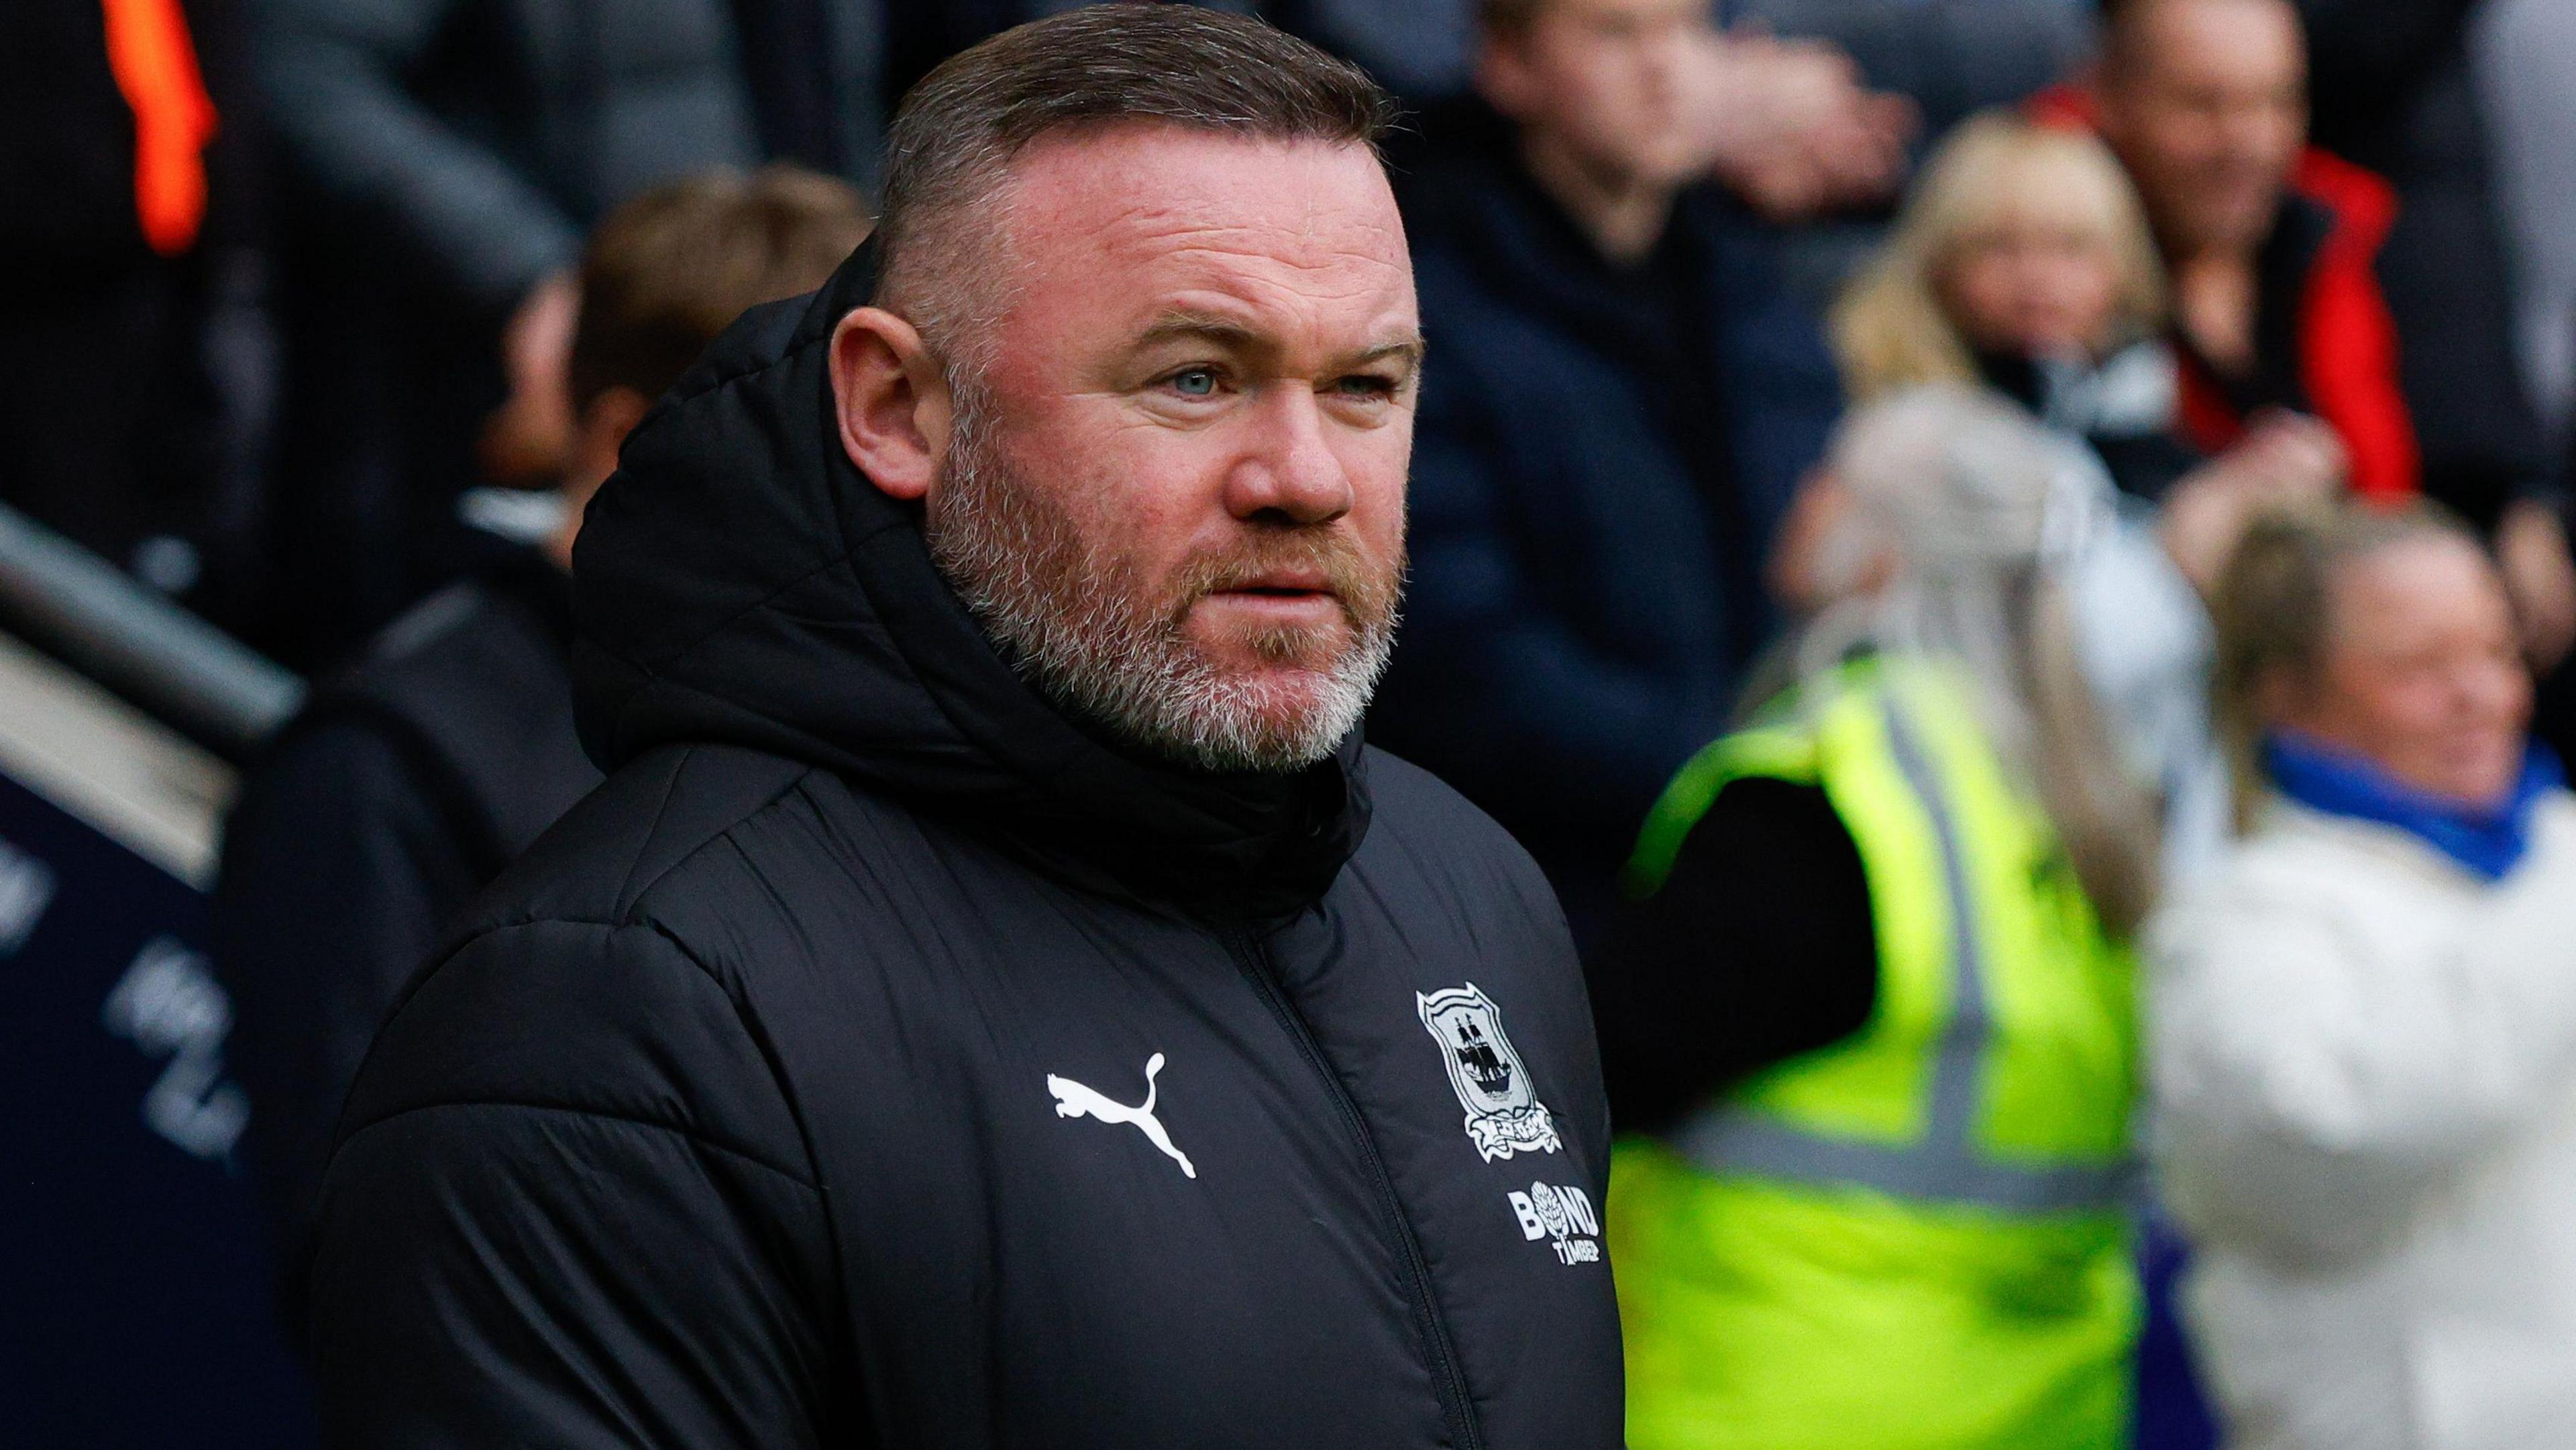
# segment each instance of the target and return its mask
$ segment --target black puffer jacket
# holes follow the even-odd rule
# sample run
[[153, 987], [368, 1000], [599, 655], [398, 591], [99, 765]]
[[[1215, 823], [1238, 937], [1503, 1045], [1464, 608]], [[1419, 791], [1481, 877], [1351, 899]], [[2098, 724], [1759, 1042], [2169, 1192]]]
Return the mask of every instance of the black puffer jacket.
[[720, 1446], [1615, 1446], [1622, 1379], [1614, 1305], [1598, 1233], [1608, 1130], [1584, 995], [1559, 913], [1532, 863], [1490, 822], [1420, 770], [1357, 746], [1296, 777], [1218, 778], [1142, 764], [1059, 717], [1002, 663], [930, 567], [915, 521], [846, 465], [825, 406], [827, 329], [866, 293], [864, 254], [813, 305], [766, 308], [740, 323], [632, 440], [579, 545], [584, 731], [613, 776], [509, 872], [387, 1022], [352, 1094], [323, 1193], [311, 1299], [327, 1423], [337, 1445]]
[[2309, 36], [2316, 143], [2380, 174], [2398, 189], [2398, 213], [2377, 261], [2377, 272], [2398, 332], [2400, 381], [2420, 443], [2424, 493], [2486, 527], [2515, 499], [2551, 495], [2560, 481], [2513, 350], [2512, 282], [2491, 162], [2493, 147], [2470, 68], [2467, 38], [2478, 0], [2298, 0]]
[[533, 552], [503, 557], [478, 576], [433, 595], [381, 633], [351, 669], [328, 683], [250, 772], [227, 820], [211, 922], [214, 965], [236, 1008], [229, 1059], [253, 1106], [244, 1147], [254, 1186], [281, 1244], [286, 1322], [300, 1326], [304, 1300], [292, 1250], [309, 1233], [314, 1196], [342, 1101], [386, 1011], [465, 905], [600, 779], [575, 740], [569, 672], [570, 585], [559, 569]]

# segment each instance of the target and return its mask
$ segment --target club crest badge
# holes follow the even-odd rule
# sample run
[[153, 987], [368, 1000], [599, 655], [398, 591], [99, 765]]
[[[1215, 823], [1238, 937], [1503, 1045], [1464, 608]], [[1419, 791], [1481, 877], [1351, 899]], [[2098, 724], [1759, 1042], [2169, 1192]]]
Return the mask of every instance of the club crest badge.
[[1497, 1005], [1472, 983], [1416, 996], [1420, 1021], [1440, 1047], [1448, 1075], [1466, 1113], [1465, 1128], [1478, 1153], [1488, 1162], [1522, 1153], [1559, 1152], [1562, 1144], [1546, 1106], [1538, 1101], [1525, 1066], [1505, 1034]]

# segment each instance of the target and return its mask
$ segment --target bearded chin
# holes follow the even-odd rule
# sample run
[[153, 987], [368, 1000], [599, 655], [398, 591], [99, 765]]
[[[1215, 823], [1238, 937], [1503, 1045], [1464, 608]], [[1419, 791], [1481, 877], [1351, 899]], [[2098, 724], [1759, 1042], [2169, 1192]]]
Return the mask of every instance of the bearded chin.
[[1210, 772], [1291, 772], [1322, 762], [1357, 727], [1392, 652], [1398, 585], [1392, 580], [1342, 589], [1344, 622], [1327, 647], [1311, 628], [1265, 627], [1242, 639], [1257, 667], [1230, 671], [1215, 662], [1186, 632], [1190, 610], [1206, 589], [1185, 584], [1176, 599], [1156, 600], [1127, 557], [1094, 541], [1042, 491], [1028, 486], [996, 443], [979, 389], [958, 387], [949, 468], [930, 501], [924, 529], [934, 564], [1007, 661], [1060, 710], [1158, 758]]

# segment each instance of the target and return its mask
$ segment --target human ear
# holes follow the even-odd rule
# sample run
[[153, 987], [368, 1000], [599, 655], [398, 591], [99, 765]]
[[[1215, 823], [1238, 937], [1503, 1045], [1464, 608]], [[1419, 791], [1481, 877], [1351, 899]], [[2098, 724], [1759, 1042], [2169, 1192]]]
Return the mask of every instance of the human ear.
[[585, 457], [607, 459], [611, 469], [625, 440], [650, 409], [653, 401], [637, 390], [623, 385], [611, 385], [590, 402], [581, 412], [577, 433], [580, 447]]
[[1528, 39], [1518, 35], [1487, 35], [1479, 45], [1473, 73], [1474, 87], [1481, 99], [1507, 118], [1523, 121], [1536, 107], [1536, 93], [1540, 84], [1528, 57]]
[[2273, 665], [2256, 679], [2252, 692], [2252, 702], [2259, 719], [2268, 727], [2283, 727], [2317, 734], [2313, 727], [2318, 711], [2319, 683], [2306, 673], [2287, 665]]
[[560, 490], [576, 513], [618, 466], [620, 452], [626, 439], [650, 409], [653, 400], [625, 385], [611, 385], [579, 410], [573, 435], [571, 457], [560, 483]]
[[846, 315], [834, 330], [829, 357], [830, 376], [841, 440], [851, 463], [885, 495], [908, 503], [924, 498], [945, 462], [954, 405], [943, 370], [911, 323], [881, 308], [865, 307]]
[[2134, 65], [2123, 61], [2097, 59], [2072, 78], [2068, 84], [2093, 98], [2093, 128], [2098, 136], [2116, 151], [2127, 144], [2134, 135], [2133, 95]]

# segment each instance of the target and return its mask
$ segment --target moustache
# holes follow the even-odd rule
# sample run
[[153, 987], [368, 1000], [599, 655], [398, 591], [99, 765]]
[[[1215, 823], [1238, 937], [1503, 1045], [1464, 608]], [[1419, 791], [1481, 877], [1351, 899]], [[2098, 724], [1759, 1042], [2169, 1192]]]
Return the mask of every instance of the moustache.
[[1404, 570], [1401, 559], [1389, 566], [1371, 561], [1348, 535], [1338, 530], [1323, 529], [1255, 534], [1240, 546], [1196, 555], [1182, 565], [1169, 592], [1168, 620], [1177, 627], [1200, 600], [1212, 594], [1252, 586], [1283, 574], [1321, 579], [1321, 592], [1332, 596], [1354, 628], [1368, 632], [1391, 624], [1400, 600]]

